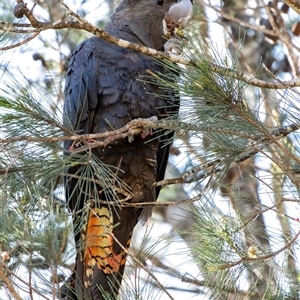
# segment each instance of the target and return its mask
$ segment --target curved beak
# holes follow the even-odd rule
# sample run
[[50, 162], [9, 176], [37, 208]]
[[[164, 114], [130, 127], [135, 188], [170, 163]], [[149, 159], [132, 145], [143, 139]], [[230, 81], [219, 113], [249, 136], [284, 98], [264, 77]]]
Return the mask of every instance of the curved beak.
[[173, 32], [176, 28], [180, 28], [180, 29], [184, 28], [187, 24], [192, 15], [193, 5], [192, 0], [179, 0], [179, 1], [173, 4], [165, 15], [164, 22], [164, 33], [166, 34], [169, 32]]

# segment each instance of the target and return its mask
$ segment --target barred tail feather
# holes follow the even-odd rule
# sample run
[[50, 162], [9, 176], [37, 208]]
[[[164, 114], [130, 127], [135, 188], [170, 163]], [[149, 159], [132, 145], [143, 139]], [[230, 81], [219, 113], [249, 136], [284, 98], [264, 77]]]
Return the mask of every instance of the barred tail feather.
[[[76, 263], [74, 271], [75, 291], [75, 295], [70, 293], [68, 300], [103, 300], [110, 299], [115, 299], [118, 293], [121, 283], [126, 261], [126, 250], [129, 248], [132, 232], [124, 232], [125, 229], [120, 231], [128, 238], [123, 250], [114, 239], [114, 226], [113, 217], [107, 207], [90, 207], [87, 215], [87, 222], [85, 227], [81, 234], [82, 245], [81, 250], [77, 255], [76, 259]], [[75, 296], [76, 294], [76, 298], [71, 298]]]

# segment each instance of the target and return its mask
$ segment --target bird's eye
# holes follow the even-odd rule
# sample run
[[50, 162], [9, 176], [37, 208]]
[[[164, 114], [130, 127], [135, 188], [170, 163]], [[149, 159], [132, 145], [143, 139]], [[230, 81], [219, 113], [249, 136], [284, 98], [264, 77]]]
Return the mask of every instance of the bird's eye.
[[157, 4], [160, 6], [162, 6], [164, 4], [164, 0], [157, 0]]

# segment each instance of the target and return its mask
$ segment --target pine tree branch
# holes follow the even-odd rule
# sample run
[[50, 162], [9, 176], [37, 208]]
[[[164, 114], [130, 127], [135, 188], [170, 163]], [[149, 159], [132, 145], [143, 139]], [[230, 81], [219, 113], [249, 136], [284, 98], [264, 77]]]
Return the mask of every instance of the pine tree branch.
[[[271, 132], [267, 135], [256, 135], [252, 137], [252, 141], [249, 141], [245, 147], [242, 153], [235, 158], [228, 168], [228, 169], [233, 167], [239, 164], [252, 157], [261, 151], [264, 147], [269, 146], [276, 140], [276, 141], [299, 129], [300, 129], [300, 124], [294, 124], [289, 125], [279, 128]], [[172, 184], [187, 183], [191, 183], [205, 178], [214, 174], [220, 173], [224, 169], [216, 166], [221, 165], [226, 161], [227, 157], [222, 158], [224, 159], [219, 158], [201, 165], [193, 168], [189, 170], [180, 177], [179, 178], [167, 179], [157, 182], [154, 186], [164, 186]], [[187, 179], [190, 177], [198, 173], [201, 172], [198, 176]], [[291, 153], [287, 153], [288, 156]], [[219, 130], [222, 132], [222, 129]], [[201, 129], [198, 130], [201, 131]]]
[[22, 299], [17, 292], [13, 286], [12, 282], [9, 279], [5, 274], [3, 271], [4, 269], [1, 263], [0, 264], [0, 278], [6, 286], [10, 292], [13, 297], [17, 300], [22, 300]]
[[[156, 128], [170, 129], [174, 128], [174, 121], [158, 121], [156, 117], [152, 117], [147, 119], [136, 119], [131, 121], [121, 128], [113, 131], [94, 134], [64, 136], [52, 137], [45, 137], [23, 136], [4, 139], [0, 139], [1, 144], [6, 145], [11, 143], [23, 141], [30, 142], [57, 142], [67, 140], [82, 141], [84, 145], [74, 149], [69, 149], [70, 154], [80, 153], [98, 147], [104, 147], [117, 140], [127, 138], [132, 142], [135, 135], [141, 133], [147, 128], [157, 129]], [[199, 126], [182, 123], [178, 126], [184, 130], [209, 131], [219, 132], [225, 134], [231, 134], [251, 139], [245, 147], [242, 153], [236, 157], [229, 167], [230, 168], [252, 157], [262, 150], [264, 147], [269, 146], [284, 137], [300, 128], [300, 124], [293, 124], [279, 128], [267, 134], [259, 135], [248, 134], [243, 132], [222, 128], [217, 128], [209, 126]], [[216, 167], [226, 161], [227, 157], [217, 159], [189, 170], [179, 178], [165, 179], [156, 183], [155, 186], [166, 186], [172, 184], [176, 184], [191, 183], [205, 178], [221, 172], [223, 168]], [[6, 174], [10, 171], [22, 171], [22, 167], [15, 169], [10, 166], [4, 169], [0, 169], [0, 174]], [[94, 139], [104, 138], [104, 141], [93, 140]], [[200, 172], [203, 172], [197, 176], [190, 177]]]
[[284, 0], [282, 1], [294, 10], [294, 11], [300, 15], [300, 4], [299, 0]]
[[292, 245], [297, 239], [300, 235], [300, 229], [295, 236], [287, 243], [281, 248], [278, 250], [272, 253], [266, 255], [254, 257], [246, 256], [241, 258], [240, 260], [230, 263], [218, 267], [219, 270], [228, 269], [240, 264], [246, 261], [253, 261], [251, 262], [258, 261], [266, 260], [272, 258], [273, 258], [285, 250], [292, 246]]
[[[88, 22], [70, 9], [68, 6], [61, 1], [59, 2], [68, 10], [60, 19], [55, 22], [42, 22], [37, 20], [34, 16], [32, 10], [29, 10], [23, 0], [18, 0], [15, 10], [15, 15], [22, 18], [24, 14], [29, 21], [32, 29], [31, 33], [38, 32], [38, 33], [50, 29], [60, 29], [71, 28], [84, 30], [93, 34], [109, 42], [117, 45], [121, 47], [130, 49], [160, 59], [166, 59], [179, 64], [188, 65], [197, 65], [197, 62], [189, 59], [180, 55], [158, 51], [138, 44], [133, 43], [111, 36], [103, 30]], [[300, 79], [296, 78], [290, 81], [276, 82], [269, 82], [257, 79], [252, 75], [238, 72], [235, 70], [211, 64], [213, 71], [224, 76], [228, 76], [247, 83], [247, 84], [263, 88], [274, 89], [286, 89], [300, 86]], [[14, 23], [0, 22], [0, 30], [17, 32], [17, 29], [13, 29], [13, 27], [22, 28], [19, 23], [16, 27]], [[78, 21], [64, 21], [68, 15], [72, 16]], [[21, 44], [16, 43], [13, 47], [17, 47]], [[29, 24], [24, 24], [23, 26], [28, 28]], [[16, 11], [21, 13], [16, 15]]]
[[33, 35], [27, 38], [22, 41], [12, 45], [8, 46], [0, 47], [0, 51], [4, 51], [12, 49], [18, 47], [27, 43], [32, 40], [39, 35], [39, 32], [35, 32], [34, 34], [33, 32]]
[[[218, 283], [207, 282], [206, 280], [199, 280], [194, 278], [190, 275], [186, 274], [183, 275], [176, 269], [164, 264], [160, 259], [152, 255], [147, 255], [146, 258], [150, 260], [154, 266], [162, 269], [169, 275], [179, 279], [183, 282], [189, 283], [200, 287], [206, 287], [204, 288], [210, 287], [214, 288], [218, 286]], [[252, 293], [248, 291], [244, 291], [240, 290], [237, 288], [227, 288], [224, 287], [220, 290], [231, 293], [236, 296], [238, 295], [242, 297], [249, 297], [256, 298], [259, 296], [255, 293]]]
[[260, 87], [260, 88], [273, 89], [277, 90], [298, 87], [300, 86], [300, 79], [298, 78], [293, 79], [289, 81], [275, 82], [269, 82], [255, 78], [254, 76], [249, 74], [237, 72], [238, 71], [228, 68], [226, 68], [212, 64], [212, 70], [217, 73], [223, 76], [230, 77], [241, 81], [253, 86]]
[[[126, 198], [115, 201], [116, 202], [110, 201], [109, 205], [113, 206], [124, 207], [140, 207], [147, 206], [160, 207], [175, 206], [184, 204], [188, 204], [199, 201], [208, 191], [211, 187], [211, 184], [213, 177], [211, 174], [210, 177], [205, 186], [197, 195], [191, 198], [186, 199], [178, 201], [173, 201], [159, 202], [155, 201], [153, 202], [135, 202], [133, 203], [127, 202], [130, 198], [131, 195], [128, 193]], [[81, 179], [98, 184], [101, 184], [101, 182], [95, 179], [84, 177], [78, 175], [63, 173], [62, 176], [70, 177], [74, 178]], [[90, 201], [86, 205], [92, 205], [90, 204], [96, 202], [100, 204], [102, 203], [107, 205], [108, 202], [106, 200], [94, 199], [90, 197]], [[116, 189], [116, 193], [124, 194], [124, 190], [120, 190]], [[64, 205], [64, 203], [58, 202], [59, 205]], [[180, 177], [176, 183], [180, 183], [179, 181]], [[81, 212], [83, 210], [79, 210], [77, 213]], [[186, 182], [181, 182], [182, 184]], [[168, 185], [169, 183], [165, 184]], [[125, 195], [126, 197], [126, 192]]]
[[[300, 129], [300, 124], [296, 123], [273, 130], [275, 131], [268, 132], [268, 135], [256, 135], [242, 131], [224, 128], [220, 128], [211, 126], [199, 126], [182, 122], [167, 120], [160, 121], [154, 116], [146, 119], [141, 118], [135, 119], [129, 122], [124, 126], [119, 129], [95, 134], [79, 134], [64, 136], [45, 137], [29, 136], [19, 136], [8, 138], [4, 138], [0, 139], [0, 144], [6, 145], [11, 143], [24, 141], [29, 142], [39, 142], [43, 143], [50, 142], [57, 142], [69, 140], [76, 141], [90, 141], [88, 147], [77, 148], [73, 153], [82, 152], [95, 147], [105, 147], [109, 144], [119, 139], [127, 138], [132, 141], [133, 136], [142, 132], [146, 129], [174, 129], [175, 126], [181, 130], [187, 131], [210, 132], [216, 132], [228, 135], [233, 135], [253, 140], [249, 142], [247, 147], [257, 147], [260, 143], [271, 144], [274, 139], [280, 139]], [[104, 141], [92, 141], [95, 139], [104, 139]]]
[[6, 145], [11, 143], [23, 141], [32, 142], [39, 142], [43, 143], [50, 142], [56, 142], [68, 140], [77, 141], [83, 141], [103, 138], [107, 138], [103, 141], [99, 141], [91, 142], [91, 147], [82, 149], [76, 152], [81, 152], [89, 148], [100, 147], [100, 146], [104, 147], [116, 140], [128, 137], [130, 140], [134, 134], [135, 135], [143, 131], [146, 127], [155, 129], [154, 128], [158, 128], [157, 117], [153, 117], [146, 119], [139, 118], [131, 121], [120, 129], [104, 132], [103, 133], [76, 135], [78, 134], [67, 136], [44, 137], [28, 136], [22, 136], [3, 139], [0, 139], [0, 144]]
[[[93, 34], [101, 38], [106, 41], [120, 46], [121, 47], [126, 48], [140, 52], [144, 54], [158, 58], [165, 59], [169, 59], [176, 63], [187, 64], [188, 60], [185, 59], [180, 56], [170, 53], [166, 53], [150, 48], [148, 48], [139, 44], [131, 43], [125, 40], [120, 39], [110, 35], [96, 26], [88, 22], [70, 9], [68, 6], [61, 1], [58, 1], [66, 8], [67, 12], [63, 16], [63, 17], [55, 22], [42, 22], [37, 20], [33, 14], [33, 7], [30, 11], [27, 6], [23, 0], [17, 0], [18, 2], [14, 10], [14, 15], [19, 18], [21, 18], [25, 15], [34, 29], [33, 32], [39, 32], [44, 31], [50, 29], [63, 29], [68, 28], [81, 29]], [[0, 29], [4, 30], [6, 29], [10, 30], [13, 24], [5, 22], [1, 22], [2, 27], [1, 25]], [[65, 18], [69, 15], [73, 16], [77, 21], [65, 21]]]
[[[6, 272], [10, 274], [10, 275], [14, 277], [19, 281], [25, 285], [28, 285], [28, 282], [20, 277], [20, 276], [17, 275], [8, 268], [3, 266]], [[49, 298], [44, 295], [44, 293], [36, 289], [35, 287], [31, 286], [31, 289], [42, 298], [47, 299], [45, 300], [49, 300]], [[18, 300], [22, 300], [22, 298], [16, 298], [13, 293], [11, 294]], [[1, 276], [1, 267], [0, 270], [0, 279], [2, 279]], [[10, 291], [11, 293], [11, 290]]]
[[[246, 221], [243, 223], [243, 227], [245, 227], [257, 218], [259, 214], [264, 214], [265, 212], [272, 211], [276, 212], [276, 213], [285, 217], [291, 220], [299, 222], [300, 221], [295, 218], [290, 216], [277, 210], [276, 207], [282, 203], [287, 202], [292, 202], [299, 203], [299, 199], [287, 199], [282, 197], [280, 201], [276, 202], [277, 203], [271, 206], [267, 206], [263, 204], [260, 205], [267, 208], [259, 210], [257, 214], [255, 214]], [[266, 185], [269, 187], [270, 189], [270, 185]], [[266, 184], [266, 182], [264, 182], [262, 183]], [[262, 181], [261, 178], [260, 180]]]
[[270, 7], [266, 4], [265, 8], [268, 18], [269, 21], [273, 29], [276, 33], [281, 42], [285, 45], [286, 49], [287, 49], [286, 54], [290, 62], [289, 64], [291, 68], [291, 72], [293, 76], [293, 77], [297, 77], [299, 73], [298, 71], [299, 67], [298, 68], [299, 62], [299, 57], [296, 55], [295, 50], [296, 49], [299, 51], [299, 47], [298, 50], [297, 48], [292, 42], [291, 36], [288, 34], [283, 34], [281, 29], [280, 29], [276, 23], [273, 15], [270, 10]]

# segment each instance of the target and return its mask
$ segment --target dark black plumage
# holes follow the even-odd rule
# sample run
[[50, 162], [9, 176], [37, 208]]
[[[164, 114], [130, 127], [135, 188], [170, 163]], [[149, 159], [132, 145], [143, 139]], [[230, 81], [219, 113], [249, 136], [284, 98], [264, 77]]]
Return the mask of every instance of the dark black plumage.
[[[73, 53], [67, 74], [65, 93], [64, 120], [66, 127], [74, 129], [77, 133], [84, 134], [105, 132], [120, 128], [133, 119], [155, 117], [162, 118], [177, 110], [174, 104], [178, 99], [174, 96], [176, 92], [165, 97], [168, 92], [151, 83], [143, 81], [145, 75], [149, 76], [148, 70], [166, 75], [167, 70], [150, 57], [109, 43], [97, 37], [93, 37], [80, 44]], [[104, 299], [102, 295], [103, 291], [114, 297], [118, 294], [127, 255], [113, 238], [110, 232], [120, 241], [125, 248], [129, 247], [132, 231], [139, 219], [146, 221], [151, 214], [151, 207], [122, 207], [109, 205], [108, 195], [114, 193], [124, 200], [125, 194], [119, 189], [103, 192], [101, 184], [94, 185], [85, 180], [80, 164], [75, 167], [70, 167], [67, 172], [76, 176], [66, 177], [65, 183], [67, 202], [74, 215], [74, 227], [77, 250], [76, 264], [73, 275], [69, 279], [69, 287], [74, 289], [67, 292], [67, 299]], [[156, 200], [159, 190], [152, 187], [155, 182], [163, 179], [169, 155], [169, 145], [165, 146], [162, 139], [168, 140], [172, 138], [172, 132], [158, 138], [154, 135], [143, 138], [139, 135], [134, 136], [134, 141], [130, 143], [127, 138], [116, 141], [105, 147], [99, 147], [92, 150], [93, 154], [106, 165], [118, 167], [121, 171], [111, 167], [111, 171], [115, 173], [129, 188], [131, 195], [129, 202], [151, 202]], [[124, 0], [119, 6], [105, 29], [110, 35], [162, 51], [165, 41], [162, 22], [169, 7], [177, 0]], [[68, 141], [65, 145], [66, 153], [72, 155], [71, 147], [73, 143]], [[97, 194], [98, 198], [107, 201], [107, 204], [98, 203], [93, 193]]]

